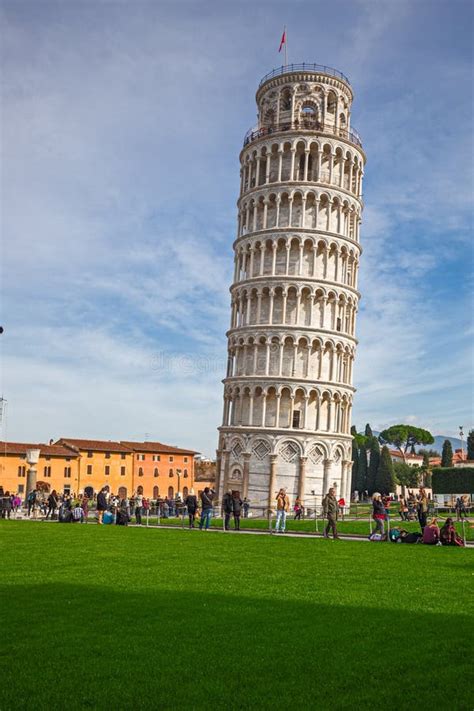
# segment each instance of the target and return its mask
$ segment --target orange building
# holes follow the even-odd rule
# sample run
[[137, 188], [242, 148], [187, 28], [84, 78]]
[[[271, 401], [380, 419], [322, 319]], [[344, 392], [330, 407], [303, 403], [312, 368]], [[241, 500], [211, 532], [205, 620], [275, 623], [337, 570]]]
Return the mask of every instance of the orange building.
[[79, 454], [62, 445], [54, 445], [5, 442], [0, 442], [0, 484], [5, 492], [17, 493], [23, 498], [26, 493], [26, 477], [28, 466], [26, 459], [26, 452], [30, 449], [40, 449], [40, 456], [37, 466], [37, 482], [43, 482], [51, 490], [55, 489], [59, 492], [74, 493], [78, 491], [79, 483]]
[[178, 491], [185, 497], [194, 486], [194, 459], [196, 452], [192, 450], [183, 449], [157, 442], [144, 442], [122, 441], [123, 445], [133, 451], [134, 463], [134, 491], [154, 499], [167, 496], [174, 497]]
[[133, 474], [134, 460], [132, 450], [119, 442], [81, 439], [73, 438], [60, 438], [56, 443], [75, 453], [79, 457], [78, 472], [78, 484], [76, 492], [81, 493], [89, 486], [95, 494], [106, 485], [112, 493], [124, 496], [130, 496], [133, 492]]

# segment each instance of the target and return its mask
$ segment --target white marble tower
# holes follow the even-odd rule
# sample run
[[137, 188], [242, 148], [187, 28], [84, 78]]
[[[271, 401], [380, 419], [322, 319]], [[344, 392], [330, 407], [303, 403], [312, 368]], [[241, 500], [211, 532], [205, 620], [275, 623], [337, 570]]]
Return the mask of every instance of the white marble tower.
[[350, 495], [352, 376], [356, 344], [355, 331], [358, 302], [359, 231], [362, 208], [362, 181], [365, 157], [358, 134], [351, 127], [352, 88], [347, 78], [337, 70], [317, 65], [304, 64], [281, 67], [264, 77], [257, 90], [258, 126], [247, 133], [240, 156], [241, 174], [234, 279], [231, 290], [232, 315], [228, 338], [228, 367], [224, 385], [224, 411], [217, 453], [219, 494], [226, 488], [238, 489], [256, 505], [272, 506], [278, 487], [285, 486], [293, 502], [297, 494], [308, 503], [318, 502], [331, 485], [348, 500]]

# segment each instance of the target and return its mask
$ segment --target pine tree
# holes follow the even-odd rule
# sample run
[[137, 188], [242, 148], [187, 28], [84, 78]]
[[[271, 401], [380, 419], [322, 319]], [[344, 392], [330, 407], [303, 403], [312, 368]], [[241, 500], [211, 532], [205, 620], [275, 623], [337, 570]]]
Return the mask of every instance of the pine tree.
[[467, 439], [467, 459], [470, 460], [474, 460], [474, 429], [471, 429], [468, 434]]
[[453, 467], [453, 453], [452, 446], [450, 440], [445, 440], [443, 444], [441, 462], [441, 467]]
[[359, 448], [358, 457], [357, 488], [358, 491], [361, 495], [367, 488], [367, 471], [368, 467], [367, 462], [367, 449], [365, 444], [361, 444]]
[[370, 459], [367, 478], [367, 488], [370, 495], [376, 491], [376, 486], [377, 472], [379, 467], [380, 459], [380, 446], [377, 438], [372, 436], [370, 442]]
[[358, 448], [357, 444], [355, 440], [353, 440], [352, 445], [352, 472], [351, 491], [355, 491], [357, 489], [358, 477], [358, 473], [359, 455]]
[[373, 433], [371, 427], [369, 423], [367, 423], [365, 427], [365, 436], [368, 437], [373, 437]]
[[380, 461], [377, 473], [376, 484], [377, 491], [383, 494], [388, 494], [394, 491], [395, 487], [395, 481], [393, 463], [388, 448], [384, 445], [381, 451]]

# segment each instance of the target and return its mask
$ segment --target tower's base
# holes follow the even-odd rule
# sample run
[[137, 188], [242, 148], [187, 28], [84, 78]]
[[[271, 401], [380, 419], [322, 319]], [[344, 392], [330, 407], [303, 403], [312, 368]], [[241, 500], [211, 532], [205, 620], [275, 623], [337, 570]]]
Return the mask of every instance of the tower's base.
[[242, 497], [247, 497], [253, 507], [272, 508], [279, 488], [285, 488], [292, 504], [298, 496], [307, 507], [319, 505], [330, 487], [335, 487], [337, 498], [342, 497], [349, 503], [351, 488], [351, 436], [330, 433], [318, 434], [302, 431], [266, 430], [252, 431], [247, 428], [221, 427], [218, 454], [218, 490], [219, 498], [228, 489], [240, 491]]

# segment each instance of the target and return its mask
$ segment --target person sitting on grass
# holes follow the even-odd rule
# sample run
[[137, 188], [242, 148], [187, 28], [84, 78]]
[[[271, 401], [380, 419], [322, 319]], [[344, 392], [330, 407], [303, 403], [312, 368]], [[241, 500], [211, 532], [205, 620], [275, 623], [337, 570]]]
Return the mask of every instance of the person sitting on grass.
[[327, 518], [328, 522], [323, 535], [325, 538], [329, 538], [329, 530], [332, 529], [333, 537], [335, 539], [339, 538], [337, 531], [337, 522], [339, 505], [335, 495], [336, 492], [334, 488], [330, 488], [327, 494], [323, 499], [322, 503], [323, 509], [323, 515]]
[[376, 529], [375, 533], [382, 535], [384, 534], [385, 508], [382, 498], [381, 493], [375, 492], [372, 497], [372, 517], [376, 525]]
[[435, 545], [439, 543], [440, 539], [440, 530], [436, 518], [433, 518], [428, 525], [425, 526], [423, 530], [423, 543], [429, 545]]
[[77, 502], [72, 511], [72, 518], [73, 522], [76, 522], [83, 523], [84, 519], [84, 512], [82, 506]]
[[463, 547], [464, 543], [461, 537], [456, 532], [452, 518], [449, 517], [441, 529], [440, 534], [440, 538], [442, 545], [447, 546], [459, 546]]

